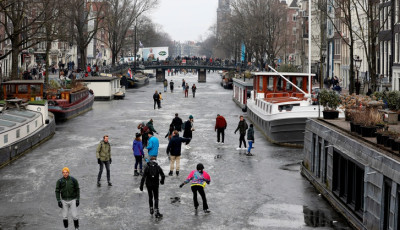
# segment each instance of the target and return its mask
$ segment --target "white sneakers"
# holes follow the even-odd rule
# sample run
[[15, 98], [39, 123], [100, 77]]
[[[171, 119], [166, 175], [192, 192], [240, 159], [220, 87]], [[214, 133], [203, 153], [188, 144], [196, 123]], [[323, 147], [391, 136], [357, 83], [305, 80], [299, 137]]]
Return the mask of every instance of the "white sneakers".
[[237, 148], [236, 149], [236, 150], [240, 150], [243, 149], [239, 147]]
[[184, 148], [189, 149], [192, 148], [188, 145], [185, 145], [187, 146]]
[[220, 144], [220, 142], [216, 142], [216, 144]]

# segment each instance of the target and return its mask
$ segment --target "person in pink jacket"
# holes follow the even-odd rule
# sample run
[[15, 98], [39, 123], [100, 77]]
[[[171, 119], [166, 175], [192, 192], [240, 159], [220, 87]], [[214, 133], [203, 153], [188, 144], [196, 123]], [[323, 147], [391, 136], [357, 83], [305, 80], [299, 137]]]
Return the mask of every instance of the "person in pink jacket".
[[186, 184], [190, 182], [191, 182], [191, 189], [193, 193], [193, 199], [196, 212], [199, 205], [197, 198], [197, 191], [201, 195], [203, 203], [203, 209], [205, 213], [209, 213], [206, 196], [204, 190], [205, 186], [211, 182], [211, 179], [209, 175], [205, 170], [204, 172], [204, 168], [203, 164], [199, 163], [196, 168], [198, 170], [193, 170], [188, 176], [186, 180], [180, 185], [180, 189], [181, 188]]

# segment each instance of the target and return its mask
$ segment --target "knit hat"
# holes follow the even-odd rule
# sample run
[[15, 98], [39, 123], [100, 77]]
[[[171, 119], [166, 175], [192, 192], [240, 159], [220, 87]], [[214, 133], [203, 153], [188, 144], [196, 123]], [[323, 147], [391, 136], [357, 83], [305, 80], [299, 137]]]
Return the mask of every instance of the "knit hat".
[[64, 167], [62, 170], [63, 173], [64, 170], [68, 171], [69, 174], [70, 171], [68, 167]]
[[190, 114], [189, 119], [193, 119], [193, 116], [191, 115]]
[[204, 168], [204, 167], [202, 163], [199, 163], [196, 168], [198, 170], [203, 170]]

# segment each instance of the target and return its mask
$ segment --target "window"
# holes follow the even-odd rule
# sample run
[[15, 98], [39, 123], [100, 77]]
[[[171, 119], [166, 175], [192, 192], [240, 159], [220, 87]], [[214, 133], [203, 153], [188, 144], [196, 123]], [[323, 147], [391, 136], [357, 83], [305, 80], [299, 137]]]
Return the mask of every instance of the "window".
[[18, 85], [18, 93], [28, 93], [28, 86], [26, 85]]
[[394, 50], [395, 48], [394, 62], [397, 63], [398, 63], [399, 59], [398, 58], [398, 52], [399, 54], [398, 49], [398, 33], [396, 33], [395, 36], [395, 46]]
[[303, 77], [296, 77], [296, 86], [303, 90]]
[[[292, 91], [293, 85], [292, 87], [292, 83], [291, 85], [288, 81], [286, 84], [286, 91]], [[287, 78], [291, 81], [289, 82], [293, 82], [293, 77], [292, 77]]]
[[293, 22], [297, 21], [296, 20], [296, 15], [293, 15]]
[[30, 127], [31, 126], [27, 125], [27, 133], [31, 132], [30, 131]]
[[8, 143], [8, 134], [5, 134], [4, 137], [4, 144]]
[[20, 130], [19, 128], [16, 132], [16, 138], [19, 138], [20, 136]]
[[383, 201], [383, 211], [384, 209], [383, 216], [384, 214], [383, 223], [383, 229], [385, 230], [389, 229], [389, 219], [390, 211], [391, 187], [392, 181], [388, 178], [384, 178], [384, 184], [383, 189], [384, 187], [383, 196], [384, 194]]
[[263, 78], [261, 75], [259, 78], [259, 91], [263, 91]]
[[335, 48], [334, 46], [335, 50], [335, 55], [340, 55], [341, 51], [340, 53], [340, 39], [335, 39]]
[[268, 77], [268, 81], [267, 90], [269, 91], [273, 91], [274, 89], [274, 77]]
[[332, 185], [332, 189], [334, 194], [351, 210], [355, 211], [356, 216], [362, 220], [362, 212], [364, 204], [363, 202], [364, 192], [364, 169], [356, 163], [342, 155], [338, 150], [334, 149], [333, 152], [333, 164]]

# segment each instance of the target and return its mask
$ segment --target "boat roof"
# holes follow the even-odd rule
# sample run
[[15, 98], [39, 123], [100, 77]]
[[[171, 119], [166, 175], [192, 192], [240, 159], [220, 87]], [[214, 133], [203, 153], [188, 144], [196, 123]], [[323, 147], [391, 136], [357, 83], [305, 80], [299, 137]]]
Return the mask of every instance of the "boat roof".
[[80, 79], [78, 79], [78, 81], [89, 82], [102, 82], [111, 81], [115, 79], [119, 79], [120, 78], [113, 76], [115, 77], [109, 77], [98, 76], [94, 77], [87, 77]]
[[25, 110], [9, 109], [8, 110], [0, 112], [0, 133], [4, 133], [10, 130], [17, 128], [22, 125], [29, 122], [34, 119], [35, 119], [40, 116], [39, 112]]
[[[310, 75], [309, 73], [305, 73], [289, 72], [281, 72], [278, 74], [279, 73], [271, 72], [253, 72], [250, 74], [257, 76], [279, 76], [279, 74], [280, 74], [284, 76], [298, 76], [305, 77]], [[311, 76], [315, 76], [315, 74], [311, 74]]]
[[6, 85], [17, 84], [44, 84], [44, 80], [10, 80], [12, 81], [3, 82], [2, 84]]
[[264, 101], [271, 103], [277, 103], [294, 102], [299, 102], [305, 100], [300, 98], [294, 97], [274, 97], [272, 98], [265, 98]]

